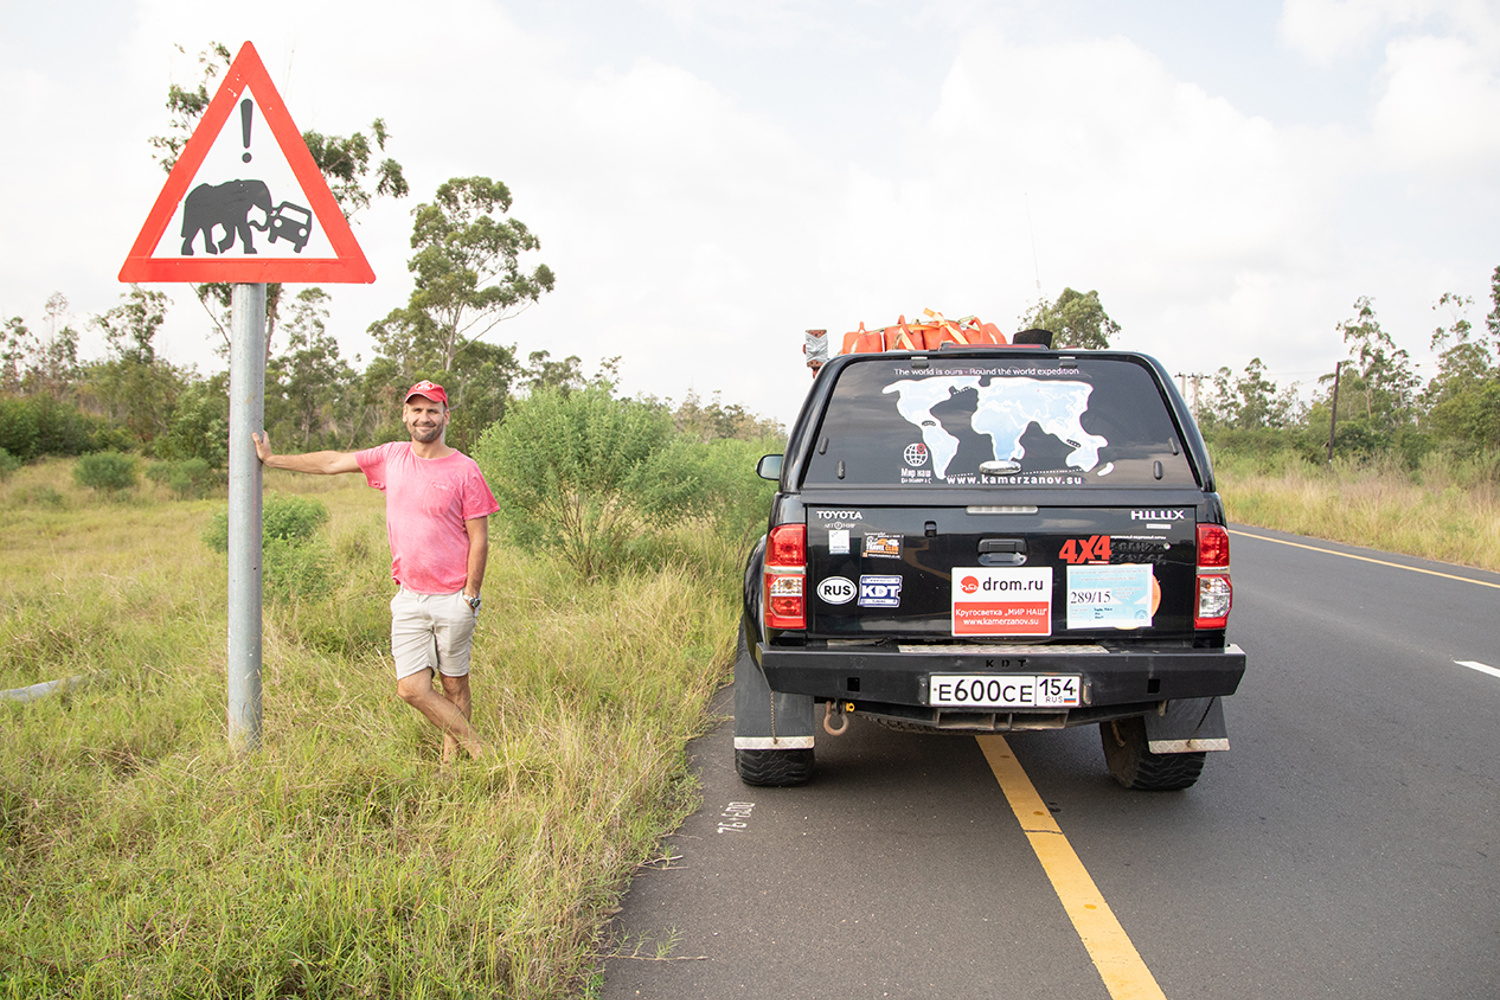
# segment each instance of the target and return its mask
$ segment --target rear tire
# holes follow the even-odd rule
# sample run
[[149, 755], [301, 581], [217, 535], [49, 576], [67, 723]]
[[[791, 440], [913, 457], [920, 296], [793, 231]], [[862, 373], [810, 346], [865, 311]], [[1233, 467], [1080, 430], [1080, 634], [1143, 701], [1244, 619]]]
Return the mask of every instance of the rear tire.
[[742, 781], [747, 785], [781, 787], [804, 785], [810, 781], [813, 772], [814, 752], [811, 748], [779, 750], [757, 749], [753, 750], [735, 749], [736, 769]]
[[1100, 723], [1101, 738], [1109, 774], [1123, 787], [1135, 790], [1162, 791], [1181, 790], [1192, 786], [1199, 778], [1206, 756], [1205, 751], [1174, 754], [1158, 754], [1150, 752], [1143, 718], [1133, 717]]

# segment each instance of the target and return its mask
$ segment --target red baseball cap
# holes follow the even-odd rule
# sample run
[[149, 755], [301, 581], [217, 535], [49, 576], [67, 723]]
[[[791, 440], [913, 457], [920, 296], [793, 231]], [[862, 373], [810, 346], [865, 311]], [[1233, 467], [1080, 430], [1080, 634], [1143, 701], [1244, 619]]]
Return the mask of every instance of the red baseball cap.
[[409, 402], [413, 396], [422, 396], [433, 401], [448, 405], [448, 398], [443, 387], [427, 380], [422, 380], [413, 385], [405, 395], [403, 402]]

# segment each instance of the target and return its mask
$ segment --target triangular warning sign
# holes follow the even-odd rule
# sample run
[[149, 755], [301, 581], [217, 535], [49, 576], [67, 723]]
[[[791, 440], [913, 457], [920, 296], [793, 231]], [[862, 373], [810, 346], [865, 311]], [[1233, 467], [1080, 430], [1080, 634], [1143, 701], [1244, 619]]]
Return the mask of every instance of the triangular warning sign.
[[237, 54], [219, 88], [175, 164], [119, 274], [121, 282], [229, 282], [370, 283], [375, 277], [345, 218], [250, 41]]

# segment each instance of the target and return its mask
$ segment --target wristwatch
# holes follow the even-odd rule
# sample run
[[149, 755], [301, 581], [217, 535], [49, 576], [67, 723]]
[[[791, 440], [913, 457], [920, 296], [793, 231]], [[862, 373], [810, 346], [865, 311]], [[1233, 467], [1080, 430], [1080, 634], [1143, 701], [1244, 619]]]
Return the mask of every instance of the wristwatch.
[[477, 612], [480, 609], [482, 600], [480, 596], [476, 595], [471, 597], [465, 595], [464, 598], [473, 611]]

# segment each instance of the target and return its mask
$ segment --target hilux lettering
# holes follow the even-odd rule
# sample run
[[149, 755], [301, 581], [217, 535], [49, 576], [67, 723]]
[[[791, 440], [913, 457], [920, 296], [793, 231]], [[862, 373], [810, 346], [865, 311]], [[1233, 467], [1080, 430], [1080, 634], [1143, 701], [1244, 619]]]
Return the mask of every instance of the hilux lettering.
[[1132, 520], [1165, 521], [1185, 520], [1188, 512], [1184, 510], [1132, 510], [1130, 516]]

